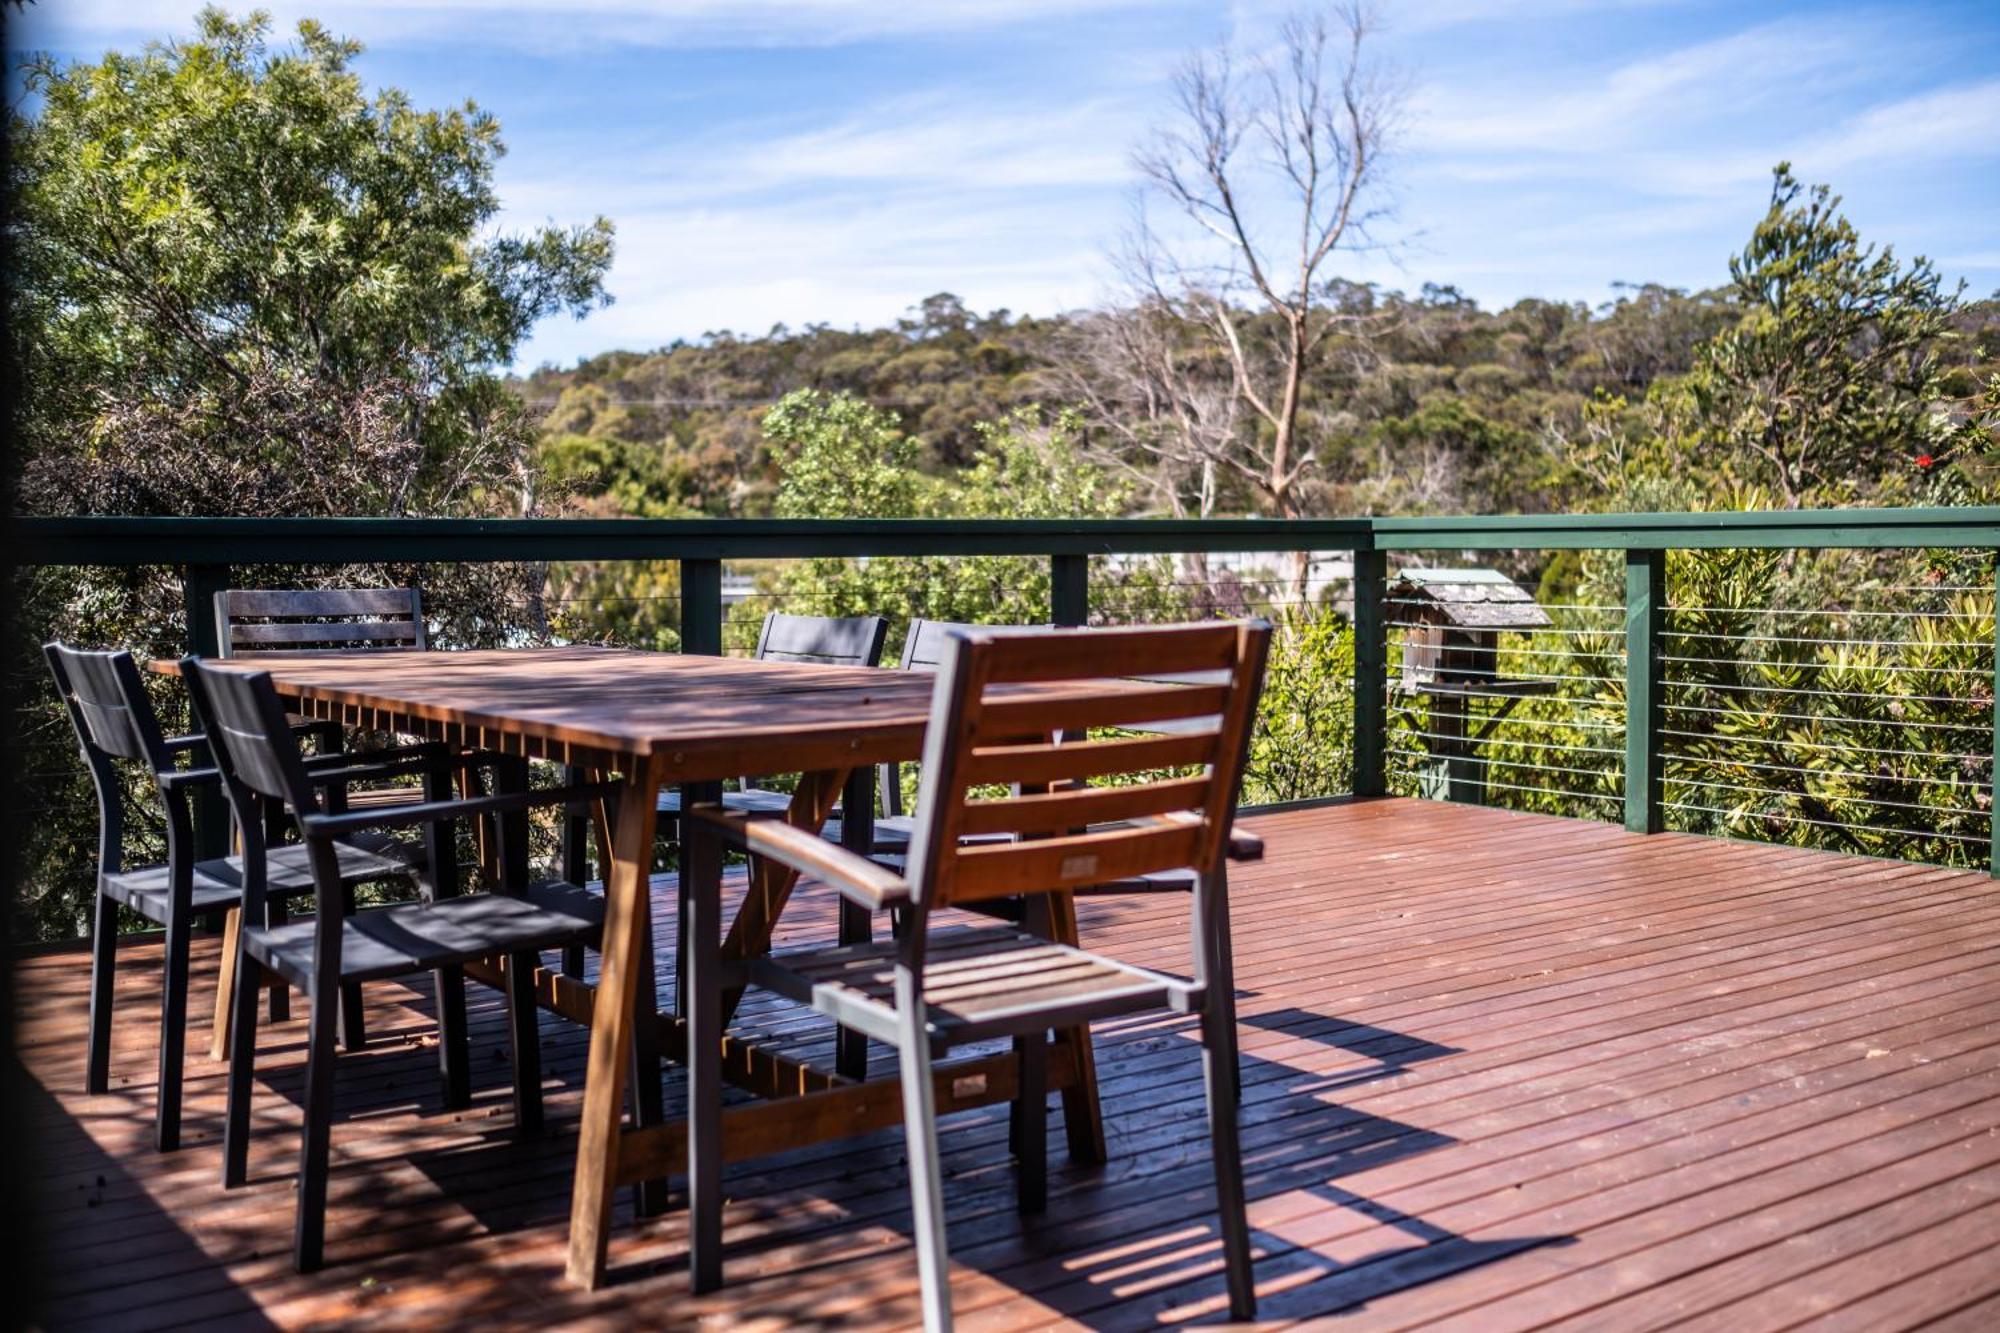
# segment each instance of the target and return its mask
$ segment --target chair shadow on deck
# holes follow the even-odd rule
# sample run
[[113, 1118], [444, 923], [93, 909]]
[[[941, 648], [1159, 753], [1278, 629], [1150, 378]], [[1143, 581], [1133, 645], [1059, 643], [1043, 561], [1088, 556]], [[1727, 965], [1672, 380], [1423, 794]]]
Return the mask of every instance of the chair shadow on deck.
[[[1014, 1177], [998, 1111], [944, 1121], [949, 1228], [954, 1265], [1015, 1288], [1028, 1308], [1107, 1330], [1219, 1317], [1224, 1304], [1211, 1165], [1198, 1076], [1199, 1047], [1188, 1024], [1179, 1020], [1141, 1033], [1106, 1034], [1099, 1057], [1107, 1068], [1106, 1123], [1112, 1158], [1102, 1169], [1065, 1165], [1058, 1121], [1051, 1153], [1050, 1209], [1025, 1220], [1013, 1208]], [[1399, 1073], [1454, 1049], [1401, 1033], [1290, 1008], [1243, 1019], [1248, 1025], [1310, 1038], [1371, 1058], [1376, 1064], [1334, 1075], [1245, 1054], [1242, 1127], [1250, 1204], [1294, 1194], [1311, 1196], [1300, 1215], [1344, 1209], [1410, 1240], [1342, 1263], [1269, 1231], [1255, 1231], [1258, 1284], [1281, 1292], [1270, 1308], [1296, 1316], [1327, 1313], [1567, 1238], [1538, 1236], [1479, 1242], [1345, 1190], [1339, 1179], [1450, 1146], [1450, 1136], [1343, 1106], [1328, 1094]], [[816, 1234], [872, 1223], [908, 1234], [908, 1202], [895, 1192], [903, 1171], [898, 1131], [853, 1139], [841, 1192], [859, 1186], [893, 1202], [876, 1215], [807, 1222], [772, 1199], [765, 1236], [731, 1243], [732, 1280], [757, 1283], [751, 1302], [763, 1315], [825, 1321], [825, 1296], [847, 1262], [837, 1254], [818, 1266], [783, 1265], [783, 1277], [755, 1278], [758, 1256], [799, 1246]], [[1179, 1090], [1149, 1104], [1133, 1095], [1133, 1059], [1144, 1061], [1153, 1088]], [[783, 1181], [783, 1159], [730, 1170], [732, 1193], [751, 1171]]]
[[[39, 1225], [23, 1230], [32, 1249], [14, 1258], [39, 1276], [38, 1309], [14, 1311], [23, 1321], [49, 1330], [133, 1321], [136, 1312], [168, 1300], [197, 1302], [201, 1316], [246, 1329], [273, 1329], [254, 1296], [231, 1279], [224, 1264], [208, 1253], [90, 1133], [84, 1116], [65, 1108], [34, 1075], [18, 1071], [10, 1078], [19, 1099], [12, 1111], [17, 1123], [35, 1125], [37, 1159], [44, 1163], [61, 1162], [60, 1170], [39, 1169], [24, 1173], [32, 1182], [27, 1200]], [[117, 1236], [115, 1264], [83, 1257], [88, 1253], [48, 1238], [79, 1205], [90, 1211], [98, 1240], [107, 1225]], [[140, 1274], [144, 1295], [129, 1303], [114, 1275], [127, 1269]]]

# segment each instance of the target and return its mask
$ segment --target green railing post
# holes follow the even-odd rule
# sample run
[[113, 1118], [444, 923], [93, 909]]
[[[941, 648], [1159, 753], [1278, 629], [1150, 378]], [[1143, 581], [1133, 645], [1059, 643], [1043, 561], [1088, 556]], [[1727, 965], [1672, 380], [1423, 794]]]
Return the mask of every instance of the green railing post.
[[1664, 628], [1666, 551], [1655, 549], [1626, 550], [1626, 713], [1625, 826], [1630, 832], [1655, 833], [1663, 830], [1662, 685], [1661, 640]]
[[681, 652], [690, 654], [723, 655], [722, 561], [711, 558], [683, 558], [680, 562], [681, 588]]
[[1085, 626], [1089, 620], [1088, 587], [1089, 556], [1081, 554], [1056, 554], [1051, 557], [1051, 624], [1058, 626]]
[[[221, 656], [222, 648], [215, 605], [216, 594], [230, 587], [231, 570], [225, 565], [191, 565], [183, 568], [182, 580], [187, 623], [187, 650], [203, 657]], [[229, 825], [227, 808], [220, 790], [212, 787], [198, 787], [194, 790], [193, 811], [196, 856], [205, 859], [229, 854]], [[191, 717], [190, 727], [197, 725]]]
[[1385, 795], [1387, 632], [1384, 603], [1387, 587], [1387, 555], [1381, 550], [1354, 551], [1353, 596], [1354, 688], [1353, 692], [1352, 789], [1356, 797], [1375, 797]]

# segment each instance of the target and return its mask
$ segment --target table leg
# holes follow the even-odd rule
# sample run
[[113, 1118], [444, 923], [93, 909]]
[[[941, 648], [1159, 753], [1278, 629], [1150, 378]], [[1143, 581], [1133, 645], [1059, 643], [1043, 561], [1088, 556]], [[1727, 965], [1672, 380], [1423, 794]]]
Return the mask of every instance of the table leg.
[[[874, 831], [875, 771], [871, 766], [852, 770], [846, 781], [842, 801], [841, 843], [844, 848], [866, 859], [873, 851]], [[855, 1079], [865, 1078], [868, 1061], [868, 1041], [862, 1033], [841, 1027], [837, 1037], [835, 1069], [840, 1075]], [[843, 897], [839, 901], [838, 942], [843, 945], [867, 943], [872, 937], [872, 915], [866, 908]]]
[[[732, 921], [720, 955], [726, 961], [744, 961], [764, 955], [769, 950], [775, 926], [798, 879], [799, 873], [770, 860], [753, 859], [745, 901]], [[804, 773], [786, 816], [791, 824], [818, 832], [830, 814], [834, 801], [848, 778], [848, 769]], [[723, 991], [720, 1022], [726, 1028], [743, 993], [740, 986]]]
[[[1073, 1049], [1077, 1078], [1062, 1090], [1061, 1097], [1065, 1135], [1071, 1160], [1081, 1164], [1100, 1164], [1108, 1160], [1094, 1051], [1087, 1023], [1056, 1031], [1056, 1044]], [[1064, 892], [1047, 895], [1053, 936], [1058, 943], [1080, 947], [1074, 895]]]
[[568, 1275], [590, 1289], [600, 1284], [605, 1269], [612, 1198], [619, 1163], [622, 1104], [634, 1040], [635, 1019], [642, 999], [651, 1022], [653, 980], [642, 972], [643, 944], [650, 927], [649, 868], [656, 821], [655, 805], [661, 777], [658, 766], [649, 760], [631, 767], [618, 801], [614, 830], [613, 863], [608, 873], [599, 985], [594, 1006], [569, 1237]]

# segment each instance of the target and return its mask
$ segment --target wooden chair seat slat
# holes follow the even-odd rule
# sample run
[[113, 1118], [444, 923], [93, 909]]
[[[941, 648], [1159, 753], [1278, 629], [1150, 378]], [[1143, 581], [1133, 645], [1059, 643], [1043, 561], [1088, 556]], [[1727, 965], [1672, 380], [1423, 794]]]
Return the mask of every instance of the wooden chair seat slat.
[[[937, 935], [930, 944], [925, 987], [928, 1025], [955, 1044], [1008, 1033], [1023, 1014], [1036, 1014], [1035, 1023], [1046, 1027], [1052, 1006], [1061, 1021], [1073, 1021], [1062, 1011], [1074, 1005], [1094, 1011], [1184, 1006], [1199, 988], [1186, 980], [1138, 968], [1004, 927], [988, 927]], [[883, 1033], [894, 1030], [897, 945], [889, 940], [801, 957], [794, 963], [780, 953], [757, 967], [758, 982], [833, 1012], [852, 1013], [857, 1006], [873, 1011]]]

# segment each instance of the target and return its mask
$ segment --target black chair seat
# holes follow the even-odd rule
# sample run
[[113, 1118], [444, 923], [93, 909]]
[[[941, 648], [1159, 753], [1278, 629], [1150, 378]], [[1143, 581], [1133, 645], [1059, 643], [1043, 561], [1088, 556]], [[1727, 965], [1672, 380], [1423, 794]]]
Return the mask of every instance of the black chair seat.
[[[342, 883], [355, 884], [407, 877], [422, 866], [422, 847], [379, 834], [362, 834], [337, 846]], [[170, 871], [166, 865], [155, 865], [105, 876], [103, 893], [156, 923], [166, 923], [170, 896]], [[238, 906], [242, 895], [241, 859], [235, 856], [201, 861], [194, 866], [192, 903], [195, 913], [210, 912]], [[307, 849], [302, 843], [272, 848], [267, 857], [267, 894], [291, 898], [312, 892], [313, 884]]]
[[[722, 806], [731, 812], [767, 813], [784, 814], [790, 807], [792, 794], [754, 787], [722, 793]], [[681, 808], [679, 789], [669, 788], [662, 791], [657, 807], [658, 812], [664, 815], [679, 815]]]
[[[550, 949], [593, 939], [602, 931], [603, 899], [573, 885], [557, 881], [534, 886], [523, 896], [484, 894], [356, 912], [344, 922], [340, 977], [342, 981], [368, 981], [419, 972], [496, 955]], [[244, 947], [258, 961], [295, 985], [308, 985], [312, 975], [316, 922], [309, 919], [274, 927], [251, 927], [244, 932]]]

